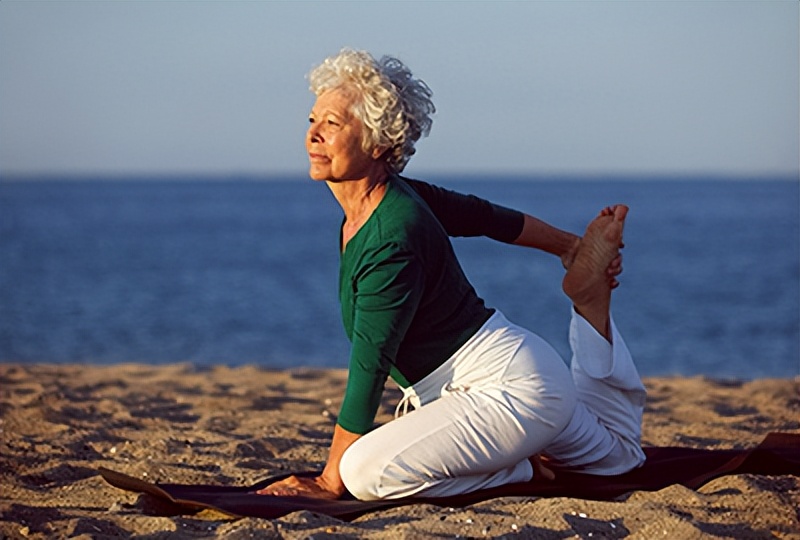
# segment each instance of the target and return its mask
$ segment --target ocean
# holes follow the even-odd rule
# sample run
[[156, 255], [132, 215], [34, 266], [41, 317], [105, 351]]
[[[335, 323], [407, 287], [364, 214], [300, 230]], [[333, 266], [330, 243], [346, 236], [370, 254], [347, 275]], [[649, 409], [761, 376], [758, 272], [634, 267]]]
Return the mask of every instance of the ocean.
[[[348, 347], [340, 319], [337, 297], [339, 207], [325, 186], [298, 177], [287, 179], [52, 179], [37, 181], [0, 181], [0, 362], [113, 364], [123, 362], [258, 365], [270, 368], [347, 367]], [[603, 205], [622, 201], [631, 207], [625, 233], [624, 270], [613, 299], [613, 313], [643, 376], [702, 375], [725, 380], [800, 375], [800, 192], [797, 181], [666, 178], [644, 180], [495, 178], [491, 180], [465, 180], [441, 175], [427, 180], [519, 209], [566, 229], [580, 233]], [[482, 239], [453, 239], [464, 270], [486, 303], [503, 311], [509, 319], [542, 335], [568, 360], [567, 329], [570, 305], [559, 286], [563, 273], [558, 260], [550, 255]]]

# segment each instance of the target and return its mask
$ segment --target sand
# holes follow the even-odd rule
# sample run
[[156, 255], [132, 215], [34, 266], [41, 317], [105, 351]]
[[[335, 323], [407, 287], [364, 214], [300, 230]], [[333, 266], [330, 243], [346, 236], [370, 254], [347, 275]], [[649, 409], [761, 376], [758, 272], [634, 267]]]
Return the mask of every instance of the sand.
[[[277, 372], [250, 366], [201, 368], [185, 364], [158, 366], [125, 364], [112, 366], [0, 364], [0, 538], [457, 538], [723, 538], [800, 538], [800, 479], [793, 476], [734, 475], [713, 480], [696, 492], [677, 485], [655, 492], [636, 492], [611, 503], [567, 498], [506, 497], [460, 508], [417, 505], [370, 513], [350, 523], [304, 511], [273, 520], [248, 518], [234, 520], [211, 514], [166, 517], [155, 515], [146, 498], [107, 485], [97, 474], [96, 467], [103, 466], [155, 482], [248, 485], [275, 473], [321, 468], [346, 380], [343, 370], [300, 369]], [[700, 448], [750, 448], [771, 431], [800, 433], [800, 379], [773, 379], [744, 382], [677, 377], [644, 379], [650, 395], [644, 421], [643, 444]], [[379, 419], [388, 422], [399, 394], [393, 390], [386, 394]]]

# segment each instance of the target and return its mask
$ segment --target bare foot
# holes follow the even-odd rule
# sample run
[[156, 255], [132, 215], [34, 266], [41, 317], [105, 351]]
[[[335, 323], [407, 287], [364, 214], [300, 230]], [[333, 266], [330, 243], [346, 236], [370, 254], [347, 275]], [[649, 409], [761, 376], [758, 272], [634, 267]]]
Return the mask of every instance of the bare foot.
[[607, 270], [609, 266], [619, 255], [619, 249], [622, 245], [622, 234], [628, 207], [622, 204], [604, 209], [588, 226], [573, 261], [562, 282], [563, 290], [572, 301], [576, 309], [600, 334], [609, 339], [609, 314], [612, 285], [609, 281]]
[[[606, 278], [609, 284], [612, 289], [617, 288], [620, 284], [617, 278], [622, 272], [622, 255], [618, 254], [611, 262], [606, 270]], [[580, 239], [577, 239], [573, 247], [561, 256], [562, 265], [565, 270], [569, 270], [580, 247]]]
[[552, 469], [545, 465], [542, 458], [538, 453], [528, 458], [533, 468], [534, 473], [533, 480], [538, 481], [551, 481], [555, 480], [555, 474]]

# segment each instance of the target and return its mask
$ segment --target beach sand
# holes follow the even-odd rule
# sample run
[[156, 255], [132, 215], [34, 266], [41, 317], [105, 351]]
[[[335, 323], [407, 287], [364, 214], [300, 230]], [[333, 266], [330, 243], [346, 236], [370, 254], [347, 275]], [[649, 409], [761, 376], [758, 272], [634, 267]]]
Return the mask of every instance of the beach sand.
[[[109, 366], [0, 364], [0, 537], [15, 538], [456, 538], [725, 538], [800, 538], [800, 478], [792, 476], [734, 475], [713, 480], [696, 492], [677, 485], [655, 492], [636, 492], [611, 503], [567, 498], [506, 497], [461, 508], [416, 505], [375, 512], [348, 523], [309, 512], [297, 512], [275, 520], [249, 518], [234, 520], [208, 514], [165, 517], [153, 514], [146, 498], [110, 486], [96, 474], [100, 465], [143, 479], [162, 482], [248, 485], [275, 473], [322, 468], [347, 376], [343, 370], [298, 369], [278, 372], [254, 367], [197, 367], [186, 364], [158, 366], [128, 364]], [[715, 448], [752, 448], [770, 431], [800, 433], [800, 380], [772, 379], [743, 382], [677, 377], [644, 379], [650, 395], [644, 419], [643, 445]], [[379, 421], [390, 421], [399, 392], [391, 389], [384, 398]]]

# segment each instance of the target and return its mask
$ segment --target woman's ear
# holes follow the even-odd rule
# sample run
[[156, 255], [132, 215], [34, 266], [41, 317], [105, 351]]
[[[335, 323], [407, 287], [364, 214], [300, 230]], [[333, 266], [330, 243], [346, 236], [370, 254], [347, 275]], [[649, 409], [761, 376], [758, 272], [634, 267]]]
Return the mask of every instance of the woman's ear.
[[372, 151], [372, 158], [377, 160], [385, 156], [387, 152], [389, 152], [391, 148], [387, 146], [375, 146]]

